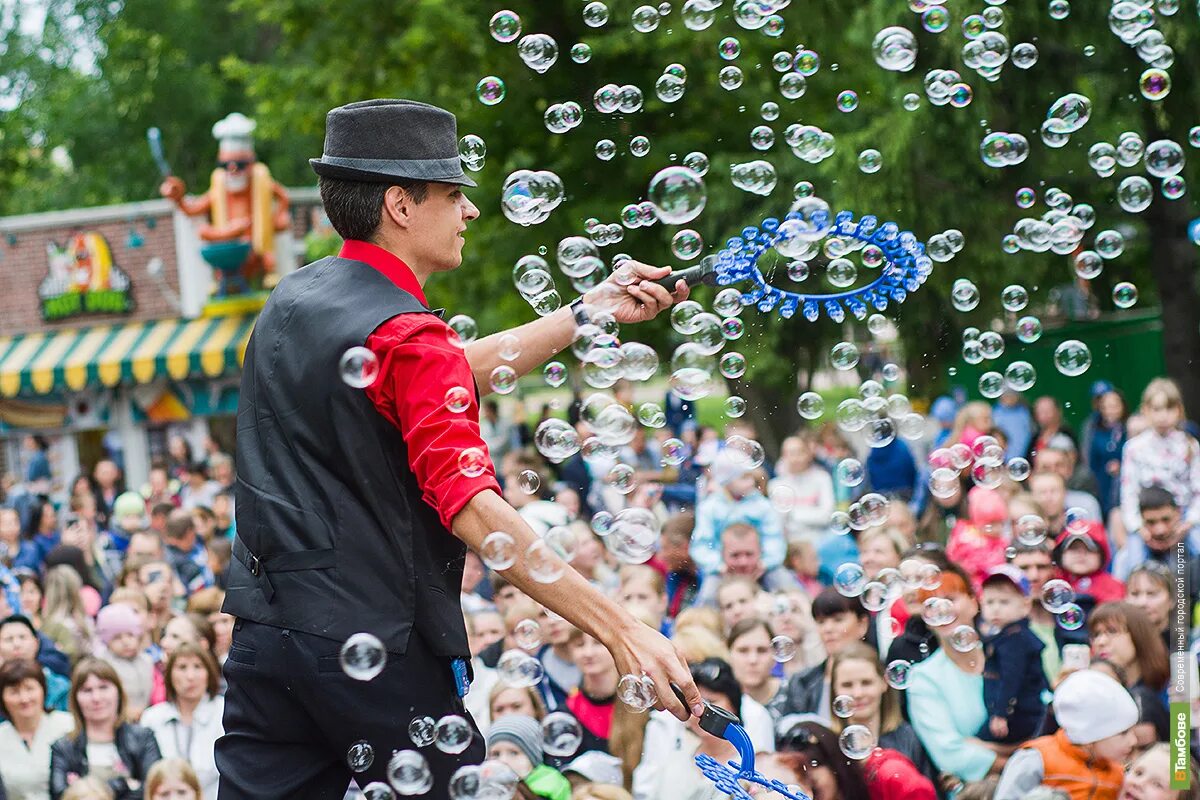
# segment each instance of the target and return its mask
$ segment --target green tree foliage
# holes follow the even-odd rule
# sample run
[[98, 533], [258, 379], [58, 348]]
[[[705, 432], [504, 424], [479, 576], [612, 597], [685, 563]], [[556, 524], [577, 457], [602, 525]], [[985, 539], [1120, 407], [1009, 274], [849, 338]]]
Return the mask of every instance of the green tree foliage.
[[[710, 156], [707, 209], [694, 225], [713, 249], [746, 225], [787, 211], [795, 182], [807, 179], [831, 205], [894, 220], [923, 239], [952, 227], [963, 231], [968, 247], [896, 310], [915, 395], [929, 392], [958, 353], [960, 327], [1003, 321], [999, 291], [1010, 282], [1028, 287], [1035, 307], [1044, 306], [1051, 288], [1073, 281], [1070, 259], [1052, 254], [1003, 254], [999, 241], [1019, 217], [1039, 215], [1045, 206], [1022, 212], [1012, 201], [1017, 187], [1058, 187], [1099, 212], [1085, 247], [1098, 230], [1116, 227], [1129, 235], [1129, 249], [1092, 283], [1101, 308], [1111, 311], [1110, 286], [1122, 278], [1138, 283], [1142, 306], [1163, 301], [1169, 369], [1183, 381], [1194, 413], [1200, 413], [1200, 332], [1195, 324], [1196, 250], [1185, 238], [1186, 222], [1197, 215], [1194, 201], [1156, 199], [1147, 213], [1128, 215], [1113, 202], [1117, 181], [1141, 167], [1101, 180], [1087, 165], [1087, 148], [1128, 130], [1185, 143], [1200, 100], [1200, 27], [1191, 6], [1157, 20], [1174, 52], [1173, 91], [1163, 102], [1149, 103], [1138, 94], [1141, 59], [1108, 30], [1107, 2], [1075, 2], [1067, 20], [1052, 20], [1042, 2], [1003, 4], [1008, 42], [1034, 42], [1042, 55], [1030, 71], [1008, 65], [993, 83], [963, 65], [961, 21], [983, 3], [948, 0], [953, 22], [944, 34], [928, 34], [902, 1], [794, 2], [782, 13], [788, 25], [780, 39], [736, 26], [726, 1], [710, 29], [691, 32], [680, 21], [680, 2], [651, 34], [633, 32], [629, 16], [642, 0], [611, 0], [609, 24], [591, 29], [581, 19], [582, 0], [512, 0], [504, 5], [521, 15], [524, 33], [547, 32], [559, 42], [559, 62], [543, 76], [521, 64], [514, 44], [500, 44], [487, 35], [488, 20], [502, 5], [492, 0], [345, 0], [333, 6], [323, 0], [164, 0], [115, 6], [96, 0], [51, 3], [50, 62], [9, 30], [2, 63], [28, 76], [20, 108], [0, 124], [0, 168], [13, 164], [4, 212], [151, 196], [157, 178], [140, 139], [148, 125], [161, 125], [177, 169], [195, 186], [212, 163], [211, 123], [232, 109], [257, 117], [261, 153], [285, 182], [311, 183], [306, 159], [320, 152], [325, 110], [354, 99], [400, 96], [434, 102], [458, 114], [460, 134], [477, 133], [487, 141], [488, 157], [473, 196], [484, 214], [472, 227], [463, 270], [435, 280], [433, 301], [474, 315], [486, 331], [533, 316], [511, 285], [510, 268], [519, 257], [581, 232], [588, 217], [616, 223], [622, 206], [643, 199], [650, 176], [694, 149]], [[850, 335], [869, 342], [865, 327], [783, 320], [746, 309], [747, 334], [735, 345], [749, 358], [750, 370], [738, 386], [767, 428], [783, 432], [796, 423], [791, 403], [835, 342]], [[504, 177], [518, 168], [553, 169], [566, 183], [568, 198], [546, 223], [524, 229], [502, 218], [498, 200]], [[1060, 150], [1042, 145], [1039, 126], [1053, 100], [1073, 90], [1092, 98], [1092, 120]], [[818, 51], [822, 64], [803, 97], [790, 102], [780, 95], [771, 55], [803, 45]], [[871, 58], [871, 39], [888, 24], [917, 32], [917, 68], [907, 74], [884, 71]], [[781, 139], [792, 122], [819, 125], [838, 139], [834, 156], [815, 166], [792, 157]], [[979, 158], [979, 142], [989, 130], [1020, 132], [1031, 141], [1031, 157], [1017, 168], [989, 169]], [[625, 252], [650, 263], [680, 264], [668, 247], [674, 227], [632, 229], [603, 255]], [[967, 108], [934, 107], [925, 99], [921, 79], [932, 68], [954, 68], [975, 90]], [[730, 164], [764, 157], [776, 163], [779, 185], [768, 199], [740, 191], [729, 183]], [[647, 98], [642, 112], [602, 115], [591, 106], [594, 90], [607, 83], [638, 85]], [[726, 35], [740, 39], [744, 85], [732, 93], [718, 86], [717, 42]], [[549, 103], [576, 100], [586, 110], [581, 126], [561, 136], [548, 133], [541, 118]], [[76, 164], [73, 175], [57, 175], [18, 144], [41, 135], [41, 148], [66, 145]], [[748, 142], [765, 100], [781, 104], [774, 148], [759, 154]], [[655, 98], [653, 82], [672, 61], [688, 68], [687, 93], [674, 105]], [[985, 301], [965, 315], [949, 305], [949, 286], [957, 276], [975, 280]], [[508, 85], [504, 102], [488, 108], [474, 98], [474, 85], [483, 75], [499, 75]], [[84, 35], [101, 43], [93, 72], [71, 68], [70, 49]], [[679, 337], [663, 321], [635, 335], [659, 345], [665, 359]], [[868, 146], [882, 151], [884, 168], [873, 175], [858, 171], [857, 155]], [[840, 114], [834, 99], [845, 88], [859, 93], [858, 110]], [[592, 150], [601, 137], [617, 142], [618, 157], [602, 163]], [[648, 135], [652, 151], [642, 159], [628, 154], [629, 138]], [[572, 63], [569, 48], [581, 40], [593, 48], [589, 63]], [[1200, 186], [1199, 153], [1189, 148], [1185, 175]], [[923, 97], [918, 110], [904, 111], [900, 100], [911, 91]], [[573, 293], [565, 278], [557, 276], [564, 298]], [[64, 24], [76, 16], [84, 21], [77, 31]]]

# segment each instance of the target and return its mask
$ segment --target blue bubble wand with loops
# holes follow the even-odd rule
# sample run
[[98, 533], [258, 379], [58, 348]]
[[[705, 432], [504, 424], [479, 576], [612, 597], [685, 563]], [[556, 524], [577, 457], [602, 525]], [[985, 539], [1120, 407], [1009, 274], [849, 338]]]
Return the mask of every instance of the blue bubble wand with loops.
[[[742, 293], [742, 302], [765, 312], [776, 310], [785, 319], [790, 319], [799, 311], [808, 322], [815, 322], [823, 313], [834, 322], [844, 322], [847, 312], [861, 321], [873, 311], [883, 312], [892, 303], [901, 304], [929, 278], [934, 262], [925, 252], [925, 246], [911, 231], [903, 230], [894, 222], [880, 222], [875, 215], [866, 215], [856, 221], [852, 211], [840, 211], [830, 224], [827, 211], [818, 211], [805, 221], [797, 211], [790, 211], [782, 223], [776, 218], [765, 218], [759, 226], [744, 227], [740, 237], [731, 238], [722, 250], [705, 258], [696, 266], [674, 272], [655, 282], [671, 290], [681, 278], [691, 285], [702, 283], [718, 286], [730, 286], [736, 283], [751, 282], [753, 286]], [[780, 289], [768, 283], [757, 262], [767, 250], [797, 238], [787, 223], [792, 220], [813, 225], [822, 234], [851, 238], [879, 248], [883, 255], [879, 276], [865, 286], [841, 293], [806, 294]]]
[[[754, 800], [742, 786], [743, 782], [761, 785], [781, 797], [793, 800], [813, 800], [808, 795], [793, 789], [775, 779], [768, 779], [755, 769], [755, 751], [749, 736], [734, 713], [704, 701], [704, 711], [699, 720], [700, 727], [709, 734], [733, 743], [740, 759], [723, 764], [707, 754], [695, 756], [696, 764], [706, 778], [720, 791], [728, 795], [731, 800]], [[681, 703], [687, 708], [687, 703], [679, 687], [671, 683], [671, 688]]]

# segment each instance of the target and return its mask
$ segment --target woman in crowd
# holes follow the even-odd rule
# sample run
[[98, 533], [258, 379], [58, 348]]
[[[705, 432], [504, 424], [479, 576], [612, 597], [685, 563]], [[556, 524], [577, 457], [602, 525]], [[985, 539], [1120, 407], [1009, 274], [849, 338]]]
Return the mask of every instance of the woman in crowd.
[[1111, 602], [1098, 605], [1088, 617], [1089, 642], [1093, 656], [1110, 661], [1123, 671], [1126, 687], [1138, 706], [1139, 721], [1134, 730], [1139, 747], [1158, 741], [1167, 741], [1169, 734], [1169, 719], [1163, 693], [1169, 674], [1167, 652], [1160, 637], [1147, 616], [1141, 609], [1125, 602]]
[[9, 800], [46, 800], [49, 796], [50, 759], [51, 746], [58, 739], [70, 732], [73, 726], [72, 716], [64, 711], [46, 711], [46, 681], [42, 669], [35, 661], [22, 659], [5, 662], [0, 668], [0, 710], [7, 721], [0, 723], [0, 776]]
[[14, 609], [13, 612], [28, 617], [36, 627], [41, 624], [41, 615], [44, 599], [44, 589], [40, 577], [31, 570], [21, 570], [18, 577], [20, 592], [20, 609]]
[[741, 621], [734, 625], [726, 640], [729, 653], [729, 663], [744, 694], [765, 706], [769, 706], [783, 689], [783, 680], [774, 674], [776, 665], [772, 644], [775, 635], [768, 623], [756, 618], [749, 618]]
[[[871, 579], [877, 578], [884, 569], [894, 570], [899, 566], [903, 554], [911, 545], [902, 533], [888, 527], [868, 528], [860, 534], [858, 539], [859, 561], [866, 576]], [[903, 598], [897, 597], [874, 614], [876, 643], [880, 653], [885, 653], [908, 617]], [[902, 502], [894, 501], [889, 507], [905, 506]]]
[[197, 776], [186, 760], [179, 758], [166, 758], [154, 764], [148, 775], [145, 788], [145, 800], [201, 800], [202, 790]]
[[1170, 618], [1175, 607], [1173, 581], [1168, 569], [1158, 562], [1148, 561], [1134, 568], [1126, 582], [1126, 602], [1141, 609], [1145, 614], [1153, 629], [1158, 632], [1168, 653], [1171, 649], [1170, 636]]
[[36, 571], [39, 564], [37, 550], [32, 541], [22, 537], [20, 512], [14, 508], [2, 507], [0, 511], [0, 564], [16, 570], [22, 568]]
[[780, 751], [773, 759], [778, 765], [790, 768], [801, 788], [815, 800], [842, 800], [846, 798], [862, 798], [866, 800], [936, 800], [933, 783], [918, 773], [911, 763], [897, 752], [881, 747], [874, 747], [859, 761], [847, 757], [837, 735], [816, 721], [800, 721], [781, 734]]
[[166, 662], [167, 702], [149, 707], [142, 715], [141, 723], [153, 731], [164, 757], [186, 759], [195, 771], [201, 783], [204, 800], [215, 800], [218, 780], [214, 751], [216, 740], [224, 733], [222, 723], [224, 700], [218, 693], [220, 676], [218, 667], [212, 654], [200, 645], [182, 642], [173, 652]]
[[974, 737], [989, 718], [983, 696], [983, 672], [985, 660], [979, 647], [965, 652], [949, 644], [950, 635], [960, 626], [974, 627], [979, 608], [972, 586], [959, 570], [943, 570], [937, 589], [920, 589], [917, 596], [921, 604], [932, 598], [947, 600], [953, 617], [945, 624], [930, 626], [938, 642], [938, 648], [933, 654], [910, 668], [907, 695], [909, 720], [936, 767], [963, 783], [979, 780], [989, 773], [999, 773], [1011, 748], [983, 743]]
[[831, 691], [835, 703], [839, 697], [849, 697], [853, 700], [851, 715], [844, 717], [829, 709], [833, 733], [841, 734], [847, 725], [862, 725], [869, 729], [880, 747], [896, 751], [905, 757], [935, 786], [939, 784], [937, 771], [911, 725], [902, 718], [899, 700], [899, 692], [886, 681], [884, 667], [874, 650], [864, 644], [851, 643], [832, 659], [830, 671]]
[[783, 677], [789, 677], [823, 662], [826, 656], [812, 613], [812, 602], [809, 596], [802, 591], [776, 592], [772, 598], [768, 619], [776, 635], [788, 637], [795, 644], [795, 655], [781, 663]]
[[223, 590], [215, 587], [209, 587], [196, 591], [188, 600], [186, 612], [204, 617], [212, 628], [214, 635], [213, 655], [217, 658], [219, 664], [223, 664], [230, 649], [235, 618], [221, 610], [225, 594]]
[[847, 597], [832, 588], [824, 590], [813, 602], [813, 616], [825, 650], [829, 657], [824, 662], [794, 676], [787, 681], [784, 688], [773, 700], [770, 710], [778, 718], [789, 714], [802, 713], [816, 714], [823, 719], [827, 718], [831, 695], [828, 671], [831, 658], [851, 643], [862, 641], [869, 631], [870, 616], [858, 598]]
[[508, 714], [519, 714], [531, 717], [539, 721], [543, 719], [547, 712], [541, 695], [535, 687], [520, 687], [510, 686], [503, 683], [496, 683], [492, 688], [488, 701], [489, 719], [493, 721]]
[[54, 505], [46, 496], [40, 496], [28, 521], [25, 531], [25, 538], [33, 543], [36, 552], [37, 564], [40, 566], [46, 555], [60, 543], [61, 536], [58, 524], [58, 516]]
[[61, 564], [48, 570], [45, 581], [45, 600], [42, 615], [42, 632], [53, 640], [56, 646], [74, 662], [92, 651], [93, 623], [84, 608], [81, 593], [83, 582], [72, 566]]
[[75, 723], [72, 731], [54, 743], [51, 749], [50, 782], [50, 800], [60, 800], [70, 784], [79, 777], [92, 776], [106, 782], [118, 800], [137, 800], [142, 797], [142, 785], [151, 766], [161, 758], [157, 741], [151, 729], [124, 722], [124, 693], [117, 673], [107, 662], [91, 657], [81, 660], [73, 672], [70, 696], [70, 708]]

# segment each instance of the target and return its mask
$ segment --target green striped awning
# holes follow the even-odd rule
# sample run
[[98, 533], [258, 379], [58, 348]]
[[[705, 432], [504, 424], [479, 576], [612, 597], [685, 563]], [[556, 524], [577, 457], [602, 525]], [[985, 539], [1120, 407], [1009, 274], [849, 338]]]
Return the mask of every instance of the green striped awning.
[[215, 377], [240, 367], [256, 314], [189, 319], [172, 319], [37, 332], [0, 338], [0, 396], [13, 397], [22, 394], [44, 394], [63, 389], [78, 391], [98, 384], [111, 387], [123, 382], [147, 383], [160, 376], [180, 380], [193, 376]]

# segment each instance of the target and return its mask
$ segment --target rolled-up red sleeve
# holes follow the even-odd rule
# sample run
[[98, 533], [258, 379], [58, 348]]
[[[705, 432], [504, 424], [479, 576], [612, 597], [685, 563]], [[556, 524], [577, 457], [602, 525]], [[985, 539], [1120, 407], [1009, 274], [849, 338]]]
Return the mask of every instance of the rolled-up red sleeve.
[[[448, 530], [454, 517], [478, 493], [489, 489], [501, 492], [479, 425], [479, 409], [473, 376], [463, 350], [447, 338], [448, 325], [430, 314], [405, 314], [388, 319], [368, 339], [365, 345], [377, 355], [380, 371], [377, 380], [365, 390], [377, 410], [400, 430], [407, 446], [409, 463], [427, 503], [434, 508]], [[481, 474], [469, 476], [460, 471], [460, 455], [469, 448], [482, 450], [484, 467]], [[464, 411], [453, 411], [447, 406], [446, 393], [453, 388], [464, 388], [468, 404]]]

